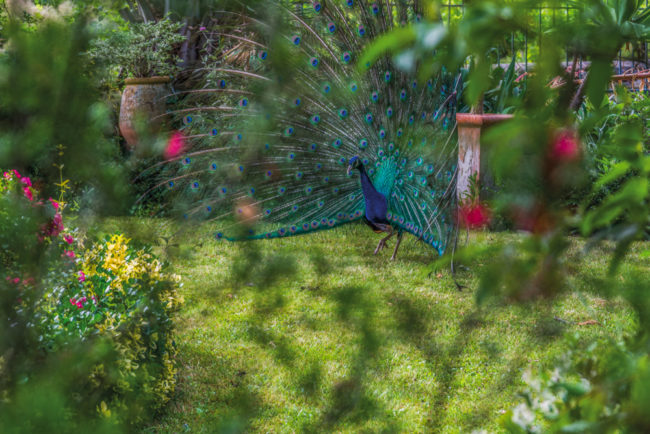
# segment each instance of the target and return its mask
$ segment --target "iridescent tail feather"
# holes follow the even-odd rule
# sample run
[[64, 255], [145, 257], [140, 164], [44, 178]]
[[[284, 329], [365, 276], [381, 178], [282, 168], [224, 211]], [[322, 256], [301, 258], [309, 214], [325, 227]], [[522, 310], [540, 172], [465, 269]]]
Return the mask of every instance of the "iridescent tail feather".
[[[365, 208], [358, 177], [346, 173], [349, 158], [359, 155], [374, 185], [389, 201], [388, 219], [393, 226], [414, 235], [443, 253], [452, 233], [456, 167], [455, 112], [462, 81], [460, 75], [443, 71], [422, 83], [413, 74], [396, 69], [391, 58], [385, 56], [361, 72], [356, 64], [368, 42], [398, 25], [419, 20], [416, 2], [388, 1], [373, 3], [347, 0], [315, 2], [299, 10], [285, 8], [280, 0], [267, 9], [281, 12], [271, 20], [249, 19], [237, 31], [214, 34], [226, 45], [231, 45], [250, 56], [244, 67], [229, 64], [227, 58], [219, 57], [205, 75], [205, 87], [182, 95], [197, 105], [169, 115], [182, 117], [186, 145], [183, 154], [157, 164], [158, 181], [152, 191], [164, 189], [168, 210], [189, 219], [206, 219], [215, 223], [215, 238], [235, 240], [283, 237], [327, 229], [363, 219]], [[235, 235], [237, 221], [251, 228], [243, 235]]]

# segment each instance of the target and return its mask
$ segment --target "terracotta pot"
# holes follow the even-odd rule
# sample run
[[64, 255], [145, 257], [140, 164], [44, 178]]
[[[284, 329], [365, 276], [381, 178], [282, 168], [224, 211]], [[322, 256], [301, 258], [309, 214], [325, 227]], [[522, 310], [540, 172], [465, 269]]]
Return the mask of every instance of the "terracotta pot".
[[514, 116], [506, 114], [476, 114], [458, 113], [456, 116], [457, 121], [459, 146], [458, 155], [458, 168], [457, 197], [460, 203], [470, 190], [470, 178], [475, 174], [477, 181], [481, 179], [482, 166], [485, 169], [485, 163], [481, 165], [481, 143], [480, 139], [482, 131], [489, 126], [511, 119]]
[[165, 110], [165, 97], [168, 93], [167, 86], [170, 81], [169, 77], [151, 77], [147, 78], [130, 78], [125, 80], [126, 86], [122, 94], [119, 119], [119, 128], [129, 147], [132, 149], [137, 145], [138, 139], [136, 128], [136, 124], [139, 120], [146, 121], [150, 132], [155, 133], [159, 129]]

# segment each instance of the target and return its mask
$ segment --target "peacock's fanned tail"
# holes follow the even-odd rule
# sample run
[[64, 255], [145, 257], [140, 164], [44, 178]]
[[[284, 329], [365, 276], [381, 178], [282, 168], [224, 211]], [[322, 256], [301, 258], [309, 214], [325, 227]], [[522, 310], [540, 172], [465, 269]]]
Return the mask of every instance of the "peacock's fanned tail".
[[160, 177], [150, 192], [165, 190], [167, 202], [186, 218], [200, 218], [214, 221], [216, 238], [233, 240], [271, 238], [311, 233], [364, 218], [364, 203], [358, 173], [346, 174], [347, 161], [358, 154], [376, 189], [388, 197], [390, 223], [426, 242], [443, 254], [451, 232], [455, 177], [456, 143], [454, 139], [456, 94], [462, 88], [458, 74], [442, 73], [423, 81], [414, 74], [398, 69], [391, 58], [385, 56], [372, 65], [357, 65], [365, 46], [375, 37], [420, 18], [414, 2], [402, 1], [316, 1], [303, 6], [286, 8], [281, 0], [264, 2], [268, 15], [259, 10], [261, 18], [242, 18], [243, 25], [214, 34], [228, 55], [215, 59], [206, 75], [206, 87], [180, 95], [191, 108], [169, 114], [183, 118], [185, 142], [182, 154], [165, 160], [150, 170]]

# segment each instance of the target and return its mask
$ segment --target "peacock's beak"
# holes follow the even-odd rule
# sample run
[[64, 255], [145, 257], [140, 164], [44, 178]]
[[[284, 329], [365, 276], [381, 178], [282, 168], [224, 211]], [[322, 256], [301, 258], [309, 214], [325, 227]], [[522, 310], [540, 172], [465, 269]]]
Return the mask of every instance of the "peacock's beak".
[[347, 175], [349, 176], [351, 173], [353, 169], [354, 168], [350, 165], [348, 165], [347, 170]]

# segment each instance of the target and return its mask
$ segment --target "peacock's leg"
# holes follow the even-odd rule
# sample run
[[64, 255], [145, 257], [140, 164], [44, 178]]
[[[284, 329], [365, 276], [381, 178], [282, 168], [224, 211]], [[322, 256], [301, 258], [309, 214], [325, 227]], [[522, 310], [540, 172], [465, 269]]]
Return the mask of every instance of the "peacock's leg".
[[386, 247], [386, 243], [395, 233], [391, 227], [391, 231], [388, 236], [385, 237], [380, 240], [374, 252], [374, 255], [378, 254], [379, 251]]
[[400, 244], [403, 236], [403, 232], [399, 231], [397, 235], [397, 240], [396, 245], [394, 249], [393, 256], [392, 254], [391, 260], [395, 260], [396, 259], [396, 255]]

